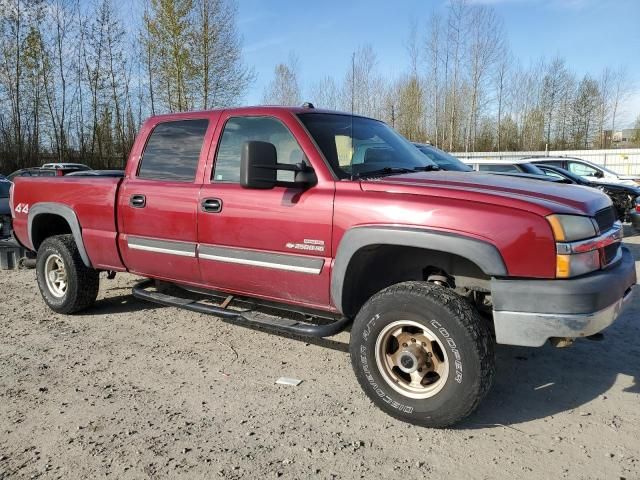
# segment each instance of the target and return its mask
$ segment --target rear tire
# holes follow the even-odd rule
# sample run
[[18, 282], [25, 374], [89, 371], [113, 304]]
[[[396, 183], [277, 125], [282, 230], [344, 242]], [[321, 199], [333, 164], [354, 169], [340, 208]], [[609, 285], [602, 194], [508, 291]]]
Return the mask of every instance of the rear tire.
[[369, 299], [357, 315], [352, 328], [350, 346], [351, 362], [360, 385], [374, 404], [393, 417], [415, 425], [440, 428], [455, 424], [472, 413], [491, 387], [495, 371], [494, 342], [489, 326], [467, 301], [451, 290], [431, 283], [412, 281], [394, 285], [383, 290]]
[[58, 313], [67, 314], [78, 312], [94, 304], [99, 290], [99, 272], [84, 265], [76, 244], [72, 235], [59, 235], [45, 239], [38, 249], [36, 264], [36, 270], [38, 285], [42, 296], [46, 304], [54, 311]]

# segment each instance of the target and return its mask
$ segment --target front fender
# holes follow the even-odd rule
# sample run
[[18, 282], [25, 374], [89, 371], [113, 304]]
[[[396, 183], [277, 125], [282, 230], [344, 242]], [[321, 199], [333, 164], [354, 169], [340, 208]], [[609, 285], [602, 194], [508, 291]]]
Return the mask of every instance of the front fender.
[[467, 259], [477, 265], [487, 276], [496, 277], [502, 277], [508, 274], [503, 258], [495, 246], [487, 242], [457, 234], [420, 228], [389, 226], [364, 226], [354, 228], [346, 232], [339, 244], [332, 272], [331, 285], [331, 297], [334, 305], [343, 313], [343, 291], [345, 278], [349, 264], [353, 256], [362, 248], [373, 245], [391, 245], [421, 248], [454, 254]]

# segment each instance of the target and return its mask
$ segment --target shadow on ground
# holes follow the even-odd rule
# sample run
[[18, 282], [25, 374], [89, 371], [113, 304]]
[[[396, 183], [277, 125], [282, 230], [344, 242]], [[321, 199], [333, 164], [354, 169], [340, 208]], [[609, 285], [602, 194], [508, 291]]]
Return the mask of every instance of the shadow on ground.
[[603, 342], [579, 340], [569, 348], [559, 349], [549, 346], [535, 349], [519, 347], [497, 346], [497, 372], [494, 386], [473, 416], [461, 424], [459, 428], [475, 428], [491, 426], [516, 424], [542, 418], [575, 409], [588, 411], [588, 403], [607, 393], [620, 374], [630, 377], [630, 385], [623, 391], [640, 395], [640, 347], [636, 341], [640, 334], [638, 326], [638, 307], [633, 304], [617, 322], [606, 331]]
[[122, 313], [130, 313], [147, 310], [154, 310], [158, 308], [162, 308], [161, 306], [140, 300], [134, 297], [129, 290], [126, 294], [104, 298], [97, 300], [95, 304], [87, 310], [83, 311], [83, 315], [97, 316], [117, 314]]

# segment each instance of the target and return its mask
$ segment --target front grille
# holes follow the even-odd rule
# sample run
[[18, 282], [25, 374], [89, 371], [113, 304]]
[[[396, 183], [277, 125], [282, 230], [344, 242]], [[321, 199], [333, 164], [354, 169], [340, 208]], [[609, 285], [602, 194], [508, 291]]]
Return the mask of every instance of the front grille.
[[602, 261], [603, 266], [609, 265], [615, 258], [617, 254], [620, 247], [620, 243], [616, 242], [606, 246], [601, 250], [603, 258]]
[[598, 211], [595, 215], [595, 219], [599, 229], [601, 233], [611, 229], [617, 217], [615, 211], [613, 207], [609, 207]]

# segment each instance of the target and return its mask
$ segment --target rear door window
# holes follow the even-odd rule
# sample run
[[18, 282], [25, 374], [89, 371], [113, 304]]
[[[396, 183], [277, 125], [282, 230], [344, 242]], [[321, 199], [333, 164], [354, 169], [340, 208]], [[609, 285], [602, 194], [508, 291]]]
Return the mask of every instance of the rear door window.
[[196, 120], [185, 120], [160, 123], [153, 129], [143, 153], [138, 173], [138, 178], [169, 180], [167, 181], [194, 182], [205, 135], [208, 125], [208, 120], [204, 119]]

